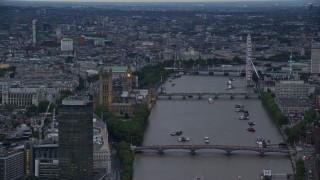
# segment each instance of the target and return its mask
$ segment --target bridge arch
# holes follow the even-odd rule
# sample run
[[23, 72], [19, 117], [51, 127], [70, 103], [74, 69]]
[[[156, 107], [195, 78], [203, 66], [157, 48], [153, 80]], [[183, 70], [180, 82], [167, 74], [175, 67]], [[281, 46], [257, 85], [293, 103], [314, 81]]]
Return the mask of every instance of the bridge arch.
[[235, 152], [240, 151], [245, 152], [243, 151], [254, 152], [258, 154], [258, 155], [275, 154], [284, 154], [289, 155], [295, 152], [290, 150], [285, 149], [271, 148], [263, 148], [255, 146], [242, 146], [222, 145], [153, 145], [151, 146], [144, 146], [138, 147], [132, 146], [131, 148], [133, 152], [154, 151], [159, 153], [160, 154], [164, 153], [166, 151], [175, 151], [177, 150], [188, 151], [192, 154], [194, 154], [199, 151], [206, 150], [215, 150], [222, 151], [228, 154], [229, 155], [234, 153]]

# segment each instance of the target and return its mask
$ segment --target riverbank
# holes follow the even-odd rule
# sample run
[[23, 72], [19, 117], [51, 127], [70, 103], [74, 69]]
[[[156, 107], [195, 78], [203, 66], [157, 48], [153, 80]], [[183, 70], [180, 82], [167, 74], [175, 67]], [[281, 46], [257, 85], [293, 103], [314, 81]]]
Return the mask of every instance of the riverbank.
[[[284, 143], [287, 144], [287, 149], [290, 150], [295, 151], [294, 148], [294, 147], [288, 145], [287, 138], [288, 140], [288, 138], [284, 131], [279, 123], [283, 121], [280, 120], [284, 117], [283, 116], [282, 112], [280, 117], [276, 117], [277, 114], [278, 115], [280, 110], [278, 108], [272, 111], [277, 111], [277, 113], [271, 113], [272, 109], [270, 108], [273, 107], [276, 105], [274, 101], [272, 96], [268, 94], [264, 93], [263, 92], [262, 98], [261, 98], [263, 106], [266, 110], [271, 118], [272, 119], [274, 120], [278, 129], [282, 137]], [[296, 175], [296, 159], [295, 154], [290, 154], [290, 159], [292, 167], [294, 174], [295, 177]], [[268, 100], [269, 102], [269, 107], [267, 104]]]
[[[295, 178], [296, 176], [296, 171], [297, 173], [296, 164], [297, 157], [296, 159], [296, 154], [292, 154], [291, 152], [290, 157], [291, 163], [293, 170]], [[281, 133], [281, 135], [285, 143], [288, 144], [287, 139], [288, 138], [285, 133], [281, 126], [277, 125], [280, 133]], [[289, 146], [287, 146], [288, 150], [294, 151], [295, 153], [295, 147]]]

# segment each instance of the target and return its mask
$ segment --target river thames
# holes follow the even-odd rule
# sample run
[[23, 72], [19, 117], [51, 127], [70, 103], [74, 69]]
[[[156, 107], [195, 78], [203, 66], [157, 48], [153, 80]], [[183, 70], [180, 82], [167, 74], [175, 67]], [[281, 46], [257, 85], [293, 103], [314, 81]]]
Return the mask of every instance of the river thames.
[[[204, 137], [208, 136], [211, 144], [257, 146], [255, 138], [262, 138], [269, 139], [273, 145], [283, 141], [283, 140], [277, 128], [265, 111], [259, 99], [255, 98], [250, 99], [240, 98], [231, 99], [227, 98], [219, 98], [210, 105], [207, 98], [198, 99], [198, 97], [188, 98], [184, 101], [182, 98], [166, 99], [161, 99], [157, 101], [152, 110], [149, 119], [149, 123], [144, 135], [144, 145], [177, 144], [204, 144]], [[170, 150], [161, 155], [155, 152], [150, 152], [135, 154], [134, 169], [134, 175], [133, 180], [193, 180], [198, 177], [204, 180], [237, 180], [240, 175], [243, 180], [258, 180], [263, 169], [269, 169], [274, 173], [286, 173], [293, 174], [291, 162], [289, 157], [283, 154], [274, 153], [259, 157], [257, 152], [239, 151], [234, 152], [229, 157], [224, 151], [216, 150], [206, 150], [196, 151], [196, 155], [191, 155], [189, 151], [177, 150]], [[235, 89], [226, 90], [229, 78], [225, 76], [193, 76], [185, 75], [180, 78], [174, 79], [169, 79], [163, 84], [168, 92], [223, 92], [227, 91], [234, 92], [253, 92], [245, 86], [243, 77], [234, 77], [233, 85]], [[250, 120], [256, 123], [255, 128], [257, 132], [247, 132], [248, 121], [244, 120], [239, 120], [240, 113], [235, 112], [234, 108], [235, 104], [240, 104], [244, 105], [252, 116]], [[179, 130], [183, 130], [183, 135], [190, 138], [190, 142], [178, 142], [178, 136], [170, 136], [170, 133]]]

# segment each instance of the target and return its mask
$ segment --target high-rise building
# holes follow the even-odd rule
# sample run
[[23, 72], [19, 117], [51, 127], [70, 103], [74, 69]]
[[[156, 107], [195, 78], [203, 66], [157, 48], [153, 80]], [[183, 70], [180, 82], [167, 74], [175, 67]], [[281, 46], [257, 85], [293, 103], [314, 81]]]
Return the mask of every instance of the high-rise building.
[[[40, 172], [40, 168], [41, 168], [43, 173], [46, 166], [42, 167], [41, 167], [43, 160], [47, 162], [52, 161], [57, 162], [58, 158], [58, 144], [39, 144], [29, 143], [29, 142], [25, 144], [24, 153], [25, 151], [25, 168], [26, 174], [27, 176], [32, 175], [39, 177], [41, 176]], [[52, 171], [51, 174], [54, 178], [58, 175], [56, 172]], [[56, 165], [56, 169], [58, 169], [58, 165]], [[51, 170], [50, 168], [47, 170]]]
[[61, 38], [62, 34], [61, 28], [59, 27], [57, 27], [56, 30], [56, 36], [57, 38]]
[[93, 106], [92, 102], [89, 102], [89, 97], [70, 97], [62, 101], [62, 105], [60, 107], [59, 136], [58, 161], [59, 159], [59, 179], [93, 179], [93, 123], [92, 119], [93, 115]]
[[320, 43], [315, 43], [312, 45], [311, 54], [311, 73], [317, 77], [320, 72]]
[[36, 38], [36, 26], [37, 20], [33, 19], [35, 20], [32, 20], [32, 34], [33, 32], [32, 36], [32, 40], [33, 46], [36, 46], [37, 41]]
[[0, 152], [0, 179], [7, 180], [15, 180], [23, 177], [24, 175], [24, 155], [23, 151], [19, 150], [10, 149], [8, 150], [7, 150]]
[[61, 51], [73, 51], [73, 40], [69, 38], [65, 38], [61, 39]]

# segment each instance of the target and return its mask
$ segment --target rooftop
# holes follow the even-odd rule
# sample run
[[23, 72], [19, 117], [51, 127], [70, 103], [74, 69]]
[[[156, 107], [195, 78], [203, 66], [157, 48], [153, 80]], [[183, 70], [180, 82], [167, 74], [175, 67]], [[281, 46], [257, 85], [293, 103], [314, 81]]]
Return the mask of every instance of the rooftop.
[[66, 99], [62, 100], [62, 105], [87, 105], [85, 104], [89, 103], [89, 97], [85, 96], [70, 96]]

